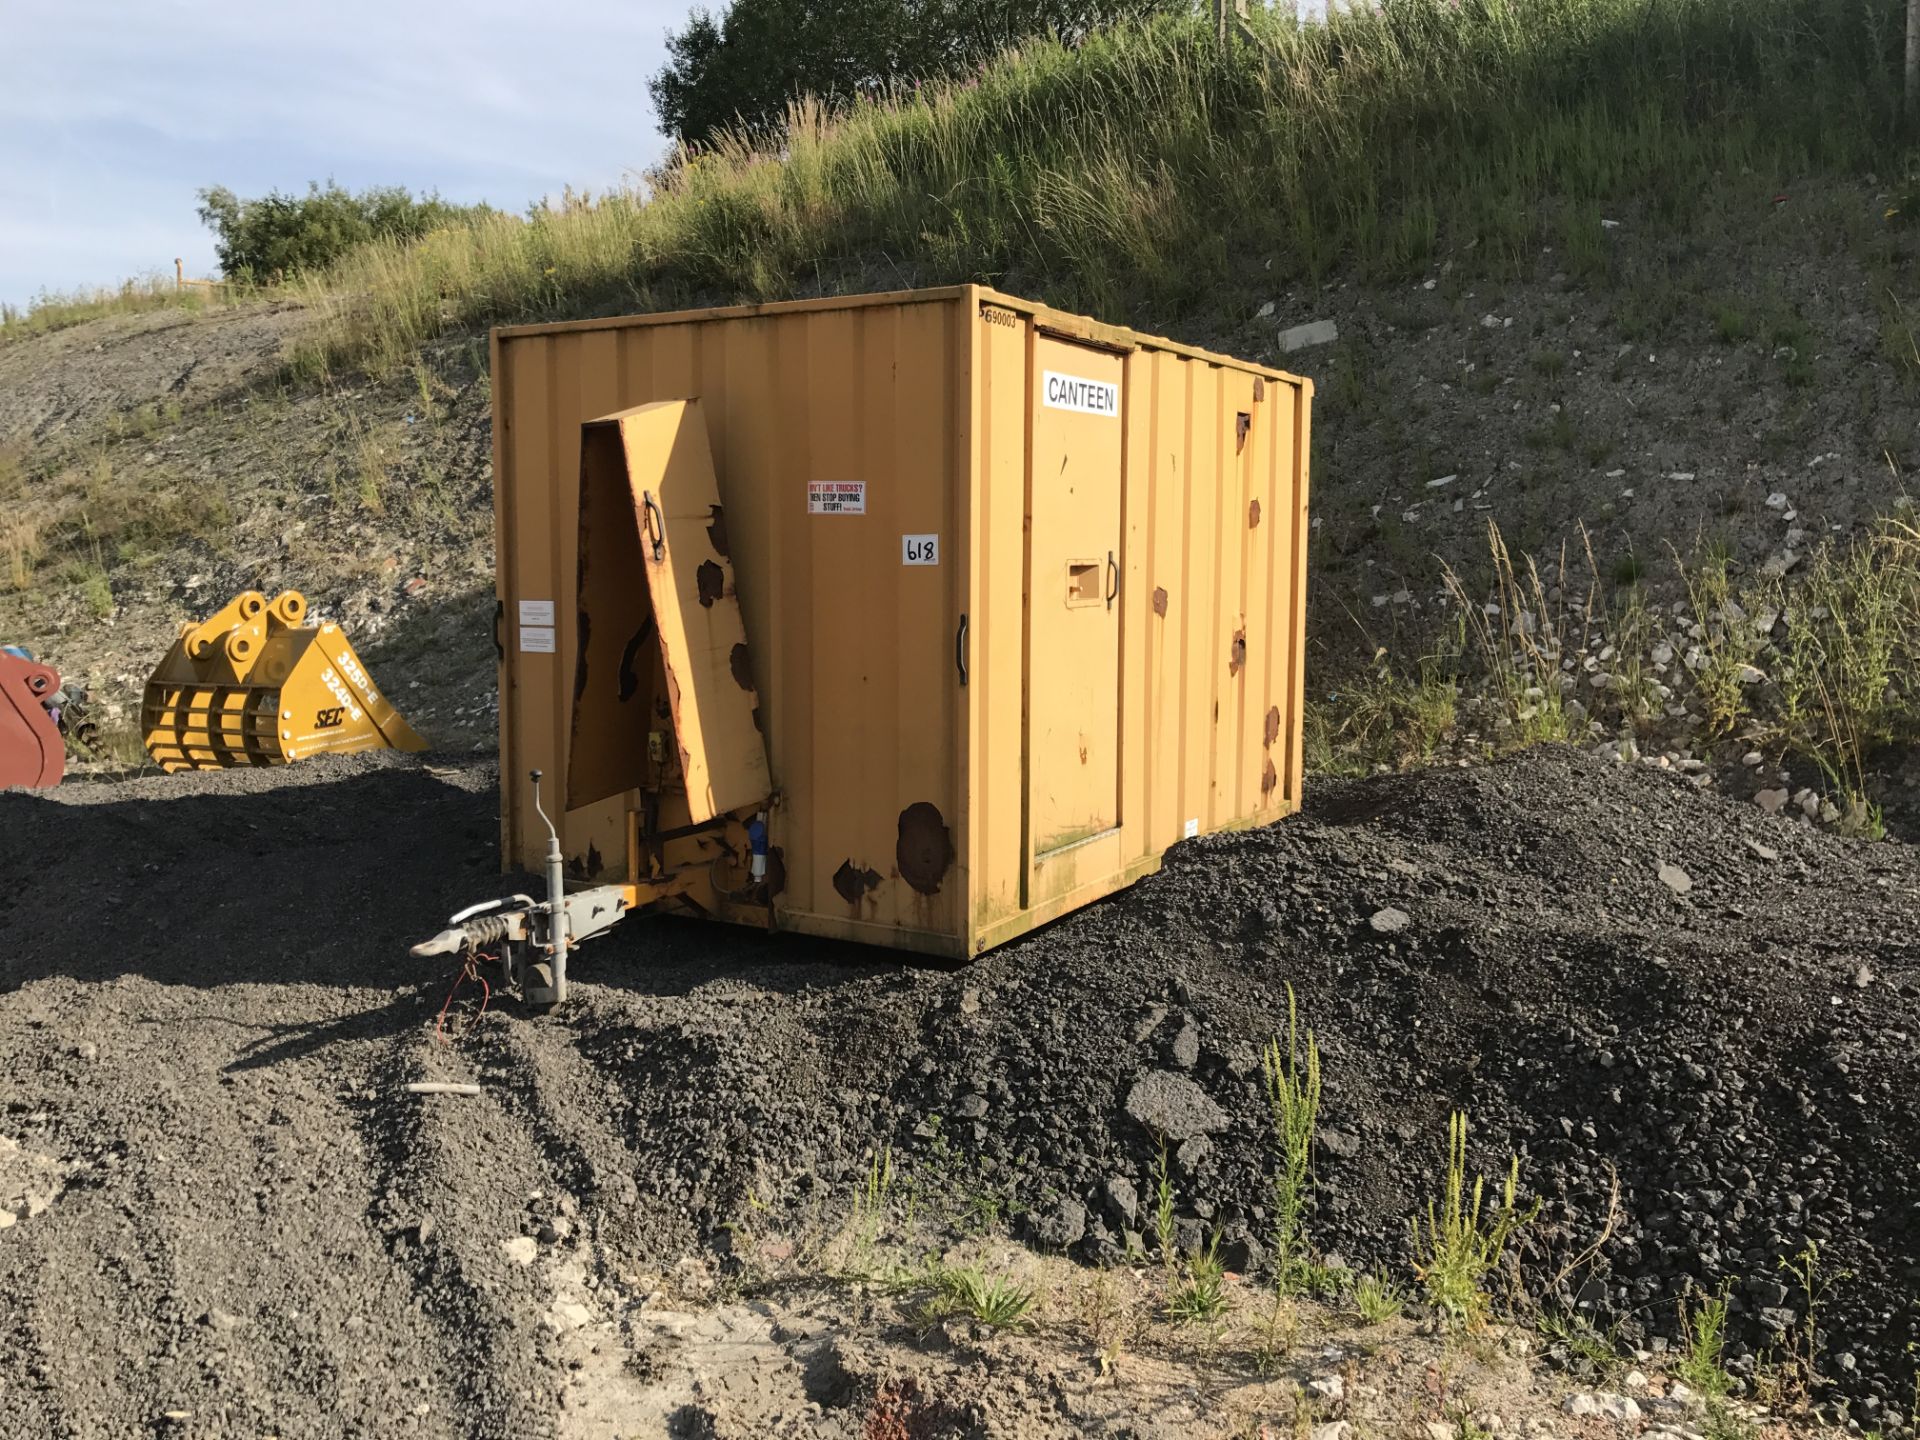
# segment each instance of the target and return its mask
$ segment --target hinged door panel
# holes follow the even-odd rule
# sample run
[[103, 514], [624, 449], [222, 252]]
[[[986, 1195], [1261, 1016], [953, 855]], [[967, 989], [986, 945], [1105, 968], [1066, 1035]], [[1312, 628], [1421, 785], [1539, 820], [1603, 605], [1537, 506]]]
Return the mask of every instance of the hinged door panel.
[[[637, 539], [638, 576], [617, 574], [620, 552], [609, 548], [597, 572], [583, 553], [583, 661], [603, 650], [587, 603], [612, 589], [628, 590], [622, 625], [606, 637], [606, 646], [616, 646], [627, 632], [644, 633], [634, 588], [642, 585], [664, 670], [666, 692], [693, 824], [765, 801], [771, 789], [765, 745], [756, 714], [758, 704], [705, 421], [698, 400], [652, 403], [589, 423], [583, 456], [605, 455], [611, 436], [593, 431], [615, 430], [624, 463], [627, 521]], [[637, 726], [599, 742], [636, 757], [644, 756], [646, 732]], [[592, 692], [589, 683], [576, 686], [575, 745], [583, 743], [579, 703]], [[582, 520], [604, 523], [605, 510], [583, 495]], [[614, 684], [635, 658], [624, 653], [620, 669], [602, 678]], [[615, 776], [623, 767], [608, 763], [592, 767]]]
[[1033, 339], [1030, 410], [1028, 618], [1029, 634], [1029, 832], [1032, 857], [1037, 858], [1112, 830], [1119, 823], [1119, 783], [1121, 504], [1124, 447], [1121, 405], [1124, 361], [1115, 354], [1042, 335]]

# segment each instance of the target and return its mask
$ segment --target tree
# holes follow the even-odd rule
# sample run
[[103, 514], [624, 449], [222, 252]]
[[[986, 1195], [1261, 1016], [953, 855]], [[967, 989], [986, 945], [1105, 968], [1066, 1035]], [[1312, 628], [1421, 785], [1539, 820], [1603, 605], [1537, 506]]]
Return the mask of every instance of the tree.
[[695, 9], [682, 29], [667, 36], [668, 62], [648, 83], [665, 133], [689, 142], [710, 141], [723, 131], [739, 130], [760, 139], [778, 134], [791, 101], [808, 94], [837, 105], [895, 84], [954, 77], [1029, 36], [1052, 33], [1071, 43], [1115, 21], [1170, 8], [1186, 8], [1187, 0], [737, 0], [723, 15]]

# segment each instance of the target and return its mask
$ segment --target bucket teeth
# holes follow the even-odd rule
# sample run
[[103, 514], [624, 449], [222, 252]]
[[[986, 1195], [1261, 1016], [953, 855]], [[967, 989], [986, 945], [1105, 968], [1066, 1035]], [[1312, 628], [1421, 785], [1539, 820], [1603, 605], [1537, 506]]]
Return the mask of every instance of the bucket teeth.
[[379, 691], [338, 625], [305, 626], [306, 602], [300, 592], [285, 591], [269, 602], [258, 592], [243, 592], [203, 624], [187, 624], [146, 684], [142, 710], [143, 737], [150, 757], [166, 771], [280, 764], [323, 753], [342, 754], [381, 748], [421, 751], [427, 744]]

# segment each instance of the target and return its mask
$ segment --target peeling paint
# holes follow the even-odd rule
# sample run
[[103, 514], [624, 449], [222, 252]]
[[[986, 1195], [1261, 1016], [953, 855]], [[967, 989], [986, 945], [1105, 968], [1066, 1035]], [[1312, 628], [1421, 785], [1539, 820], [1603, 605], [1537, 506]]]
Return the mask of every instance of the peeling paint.
[[1261, 519], [1261, 508], [1259, 498], [1255, 498], [1250, 501], [1248, 523], [1250, 528], [1257, 528]]
[[730, 653], [730, 671], [736, 683], [744, 690], [751, 692], [755, 689], [751, 668], [749, 651], [745, 642], [734, 644]]
[[1255, 402], [1264, 401], [1266, 386], [1264, 377], [1256, 376], [1253, 379], [1253, 398]]
[[710, 506], [711, 517], [707, 529], [709, 539], [716, 553], [723, 558], [730, 558], [728, 534], [722, 505], [715, 503]]
[[1231, 645], [1229, 669], [1230, 675], [1237, 676], [1245, 666], [1247, 649], [1245, 628], [1234, 631]]
[[1162, 587], [1156, 587], [1153, 592], [1152, 601], [1153, 609], [1156, 616], [1164, 617], [1167, 613], [1168, 601], [1167, 591]]
[[1265, 763], [1261, 783], [1261, 794], [1264, 800], [1269, 797], [1278, 784], [1277, 773], [1273, 760], [1269, 758]]
[[899, 874], [914, 890], [925, 896], [937, 893], [956, 856], [950, 832], [938, 807], [923, 801], [908, 806], [899, 816], [896, 861]]
[[848, 904], [855, 905], [881, 883], [882, 877], [870, 868], [856, 867], [852, 860], [848, 859], [841, 865], [832, 878], [833, 887]]
[[698, 602], [704, 607], [709, 608], [724, 594], [724, 572], [721, 566], [710, 560], [706, 560], [696, 569], [696, 585]]
[[1270, 748], [1274, 745], [1279, 735], [1281, 726], [1281, 714], [1277, 706], [1273, 706], [1266, 712], [1264, 732], [1264, 746]]
[[1243, 453], [1251, 424], [1251, 416], [1249, 412], [1237, 412], [1236, 423], [1236, 455]]

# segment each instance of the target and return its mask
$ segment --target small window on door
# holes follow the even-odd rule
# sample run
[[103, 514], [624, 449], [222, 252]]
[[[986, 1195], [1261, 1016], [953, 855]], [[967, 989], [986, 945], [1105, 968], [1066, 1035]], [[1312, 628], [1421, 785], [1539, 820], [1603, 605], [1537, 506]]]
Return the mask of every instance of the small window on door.
[[1072, 560], [1067, 563], [1067, 606], [1072, 607], [1101, 604], [1102, 600], [1101, 587], [1101, 566], [1097, 560]]

